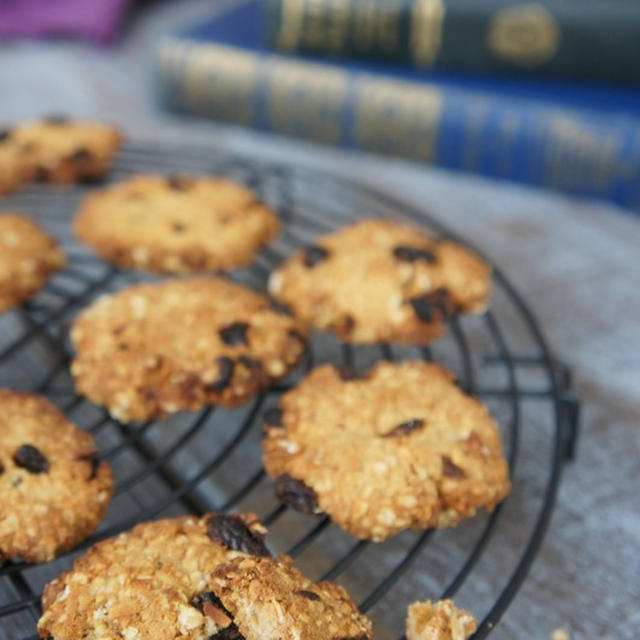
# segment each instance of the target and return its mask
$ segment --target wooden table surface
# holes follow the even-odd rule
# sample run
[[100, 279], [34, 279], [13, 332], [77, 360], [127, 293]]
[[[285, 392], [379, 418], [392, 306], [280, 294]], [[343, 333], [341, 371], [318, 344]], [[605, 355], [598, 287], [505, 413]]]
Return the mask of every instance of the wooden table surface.
[[0, 122], [51, 112], [66, 112], [107, 119], [119, 123], [133, 138], [196, 141], [252, 156], [320, 167], [379, 187], [429, 210], [489, 254], [506, 273], [535, 312], [553, 349], [574, 371], [575, 385], [584, 405], [577, 461], [566, 469], [551, 526], [542, 549], [525, 584], [492, 637], [548, 639], [555, 628], [565, 628], [574, 640], [604, 638], [629, 640], [640, 636], [640, 219], [615, 207], [355, 153], [344, 153], [233, 128], [169, 117], [155, 107], [147, 73], [153, 44], [158, 34], [204, 15], [212, 9], [209, 0], [153, 3], [129, 25], [122, 44], [112, 50], [95, 50], [73, 42], [0, 44]]

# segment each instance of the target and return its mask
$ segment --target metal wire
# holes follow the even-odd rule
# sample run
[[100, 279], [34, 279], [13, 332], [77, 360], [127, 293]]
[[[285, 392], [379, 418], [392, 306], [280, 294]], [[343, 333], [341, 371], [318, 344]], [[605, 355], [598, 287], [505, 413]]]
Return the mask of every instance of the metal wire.
[[[319, 559], [317, 579], [345, 580], [360, 586], [360, 608], [367, 612], [386, 599], [396, 583], [409, 571], [429, 571], [424, 552], [435, 537], [457, 535], [455, 529], [447, 532], [423, 531], [407, 541], [402, 551], [372, 579], [362, 582], [367, 553], [373, 548], [381, 554], [392, 547], [345, 539], [341, 545], [326, 542], [337, 532], [328, 518], [315, 519], [298, 515], [277, 502], [262, 468], [257, 452], [261, 412], [320, 360], [351, 367], [371, 360], [372, 350], [348, 345], [327, 344], [326, 337], [314, 341], [296, 375], [234, 412], [210, 409], [179, 416], [171, 425], [153, 421], [138, 425], [122, 425], [75, 394], [67, 370], [71, 356], [65, 335], [76, 312], [101, 293], [144, 278], [140, 273], [125, 272], [100, 262], [69, 236], [69, 219], [87, 187], [61, 191], [39, 186], [6, 200], [6, 208], [28, 212], [60, 237], [69, 253], [69, 267], [51, 281], [46, 290], [18, 310], [0, 318], [0, 329], [9, 337], [0, 348], [0, 381], [19, 379], [21, 387], [39, 391], [57, 403], [97, 439], [102, 458], [110, 460], [118, 479], [113, 505], [102, 527], [73, 553], [148, 518], [187, 512], [200, 514], [210, 510], [254, 509], [271, 529], [279, 552]], [[512, 568], [498, 586], [474, 637], [485, 638], [501, 617], [524, 580], [547, 528], [566, 454], [572, 453], [578, 414], [577, 402], [570, 392], [570, 377], [565, 367], [554, 360], [528, 307], [500, 271], [494, 268], [494, 288], [501, 303], [483, 315], [469, 321], [452, 318], [443, 345], [449, 349], [437, 354], [438, 345], [414, 350], [412, 357], [440, 360], [457, 369], [462, 389], [497, 405], [514, 488], [518, 489], [517, 460], [531, 453], [523, 449], [522, 401], [536, 401], [548, 411], [548, 461], [540, 486], [541, 501], [532, 507], [533, 517]], [[383, 193], [315, 171], [215, 155], [208, 149], [136, 143], [125, 148], [110, 179], [121, 179], [140, 171], [220, 172], [247, 182], [281, 214], [285, 226], [281, 237], [261, 255], [254, 268], [237, 274], [241, 280], [263, 288], [268, 271], [300, 244], [310, 242], [314, 236], [354, 220], [362, 214], [411, 219], [429, 225], [443, 235], [453, 236], [425, 212], [406, 206]], [[70, 566], [72, 553], [49, 564], [34, 566], [16, 560], [0, 566], [0, 638], [10, 640], [34, 639], [41, 589], [50, 577]], [[452, 567], [458, 566], [431, 597], [452, 597], [464, 586], [484, 578], [478, 567], [503, 527], [508, 500], [485, 519]], [[537, 371], [546, 383], [541, 387], [519, 384], [520, 370]], [[393, 345], [380, 344], [374, 358], [399, 359], [406, 354]], [[500, 371], [503, 381], [487, 383], [489, 370]], [[337, 548], [341, 552], [326, 565], [320, 560]], [[209, 454], [202, 454], [204, 441], [216, 443]], [[35, 351], [45, 360], [34, 366]], [[483, 338], [481, 350], [476, 345], [479, 336]]]

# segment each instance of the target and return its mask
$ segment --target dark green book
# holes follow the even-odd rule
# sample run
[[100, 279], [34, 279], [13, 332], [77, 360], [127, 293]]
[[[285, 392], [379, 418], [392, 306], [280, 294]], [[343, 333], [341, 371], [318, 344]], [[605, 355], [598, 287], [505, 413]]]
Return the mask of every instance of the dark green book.
[[283, 51], [331, 54], [335, 56], [408, 62], [414, 66], [489, 72], [532, 73], [640, 84], [640, 0], [541, 0], [534, 2], [519, 2], [512, 0], [268, 0], [267, 38], [270, 45]]

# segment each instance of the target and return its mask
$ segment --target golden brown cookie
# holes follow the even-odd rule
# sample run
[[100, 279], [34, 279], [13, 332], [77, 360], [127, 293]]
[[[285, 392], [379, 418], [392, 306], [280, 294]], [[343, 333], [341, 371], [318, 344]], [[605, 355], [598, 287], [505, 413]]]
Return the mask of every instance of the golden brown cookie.
[[343, 587], [326, 581], [315, 583], [306, 578], [294, 567], [290, 558], [283, 556], [275, 560], [263, 557], [239, 557], [218, 568], [213, 575], [212, 590], [222, 606], [223, 611], [229, 618], [230, 627], [224, 637], [251, 640], [369, 640], [373, 637], [371, 622], [360, 613]]
[[74, 221], [74, 231], [79, 238], [96, 250], [99, 255], [122, 266], [139, 268], [157, 272], [173, 272], [177, 273], [235, 268], [250, 264], [261, 247], [269, 243], [278, 234], [279, 222], [276, 214], [259, 201], [248, 188], [227, 178], [212, 176], [191, 177], [179, 176], [139, 175], [119, 184], [92, 192], [83, 203]]
[[100, 522], [108, 505], [113, 489], [113, 479], [108, 464], [99, 460], [91, 436], [74, 425], [51, 403], [33, 394], [0, 389], [0, 560], [17, 557], [32, 562], [47, 562], [86, 538]]
[[453, 381], [453, 375], [442, 366], [418, 361], [407, 361], [400, 363], [380, 362], [361, 378], [347, 378], [331, 364], [317, 367], [295, 388], [282, 396], [279, 410], [266, 413], [266, 436], [263, 443], [265, 469], [274, 478], [277, 495], [289, 505], [304, 512], [323, 512], [347, 531], [358, 538], [379, 541], [408, 528], [446, 527], [474, 514], [479, 507], [493, 508], [509, 491], [509, 475], [497, 426], [484, 405], [461, 391]]
[[254, 514], [238, 515], [209, 514], [201, 518], [188, 516], [143, 523], [124, 533], [98, 543], [75, 561], [73, 567], [45, 587], [42, 604], [44, 612], [38, 624], [38, 631], [43, 638], [53, 637], [57, 640], [102, 640], [114, 638], [126, 640], [207, 640], [225, 626], [210, 597], [213, 574], [219, 565], [241, 555], [252, 554], [267, 556], [269, 552], [264, 543], [265, 530]]
[[1, 213], [0, 218], [0, 313], [17, 304], [42, 288], [51, 274], [63, 267], [66, 262], [66, 258], [57, 241], [26, 216], [13, 213]]
[[116, 153], [121, 145], [122, 137], [119, 131], [112, 126], [102, 123], [72, 119], [59, 116], [54, 116], [37, 120], [19, 123], [9, 128], [3, 128], [0, 137], [0, 155], [7, 163], [5, 169], [0, 171], [0, 190], [6, 193], [19, 187], [23, 182], [33, 179], [44, 180], [56, 183], [68, 183], [104, 175], [111, 167]]
[[471, 613], [461, 608], [457, 608], [452, 600], [446, 599], [433, 603], [429, 600], [414, 603], [409, 606], [406, 624], [406, 634], [407, 640], [466, 640], [476, 631], [477, 621]]
[[27, 182], [31, 181], [35, 176], [35, 164], [29, 154], [12, 141], [13, 131], [11, 128], [0, 127], [0, 195], [5, 195], [14, 192]]
[[426, 343], [442, 334], [442, 317], [458, 311], [480, 312], [486, 308], [490, 292], [490, 266], [458, 243], [446, 240], [437, 242], [419, 228], [383, 220], [364, 220], [317, 239], [314, 245], [300, 249], [272, 274], [269, 284], [270, 293], [291, 308], [295, 315], [306, 324], [334, 331], [343, 341], [369, 343], [380, 341], [394, 341], [408, 343]]
[[286, 374], [298, 361], [304, 350], [306, 337], [296, 321], [285, 314], [271, 310], [268, 297], [218, 276], [168, 280], [154, 284], [138, 284], [111, 295], [102, 296], [80, 315], [73, 325], [71, 336], [77, 352], [71, 367], [77, 391], [100, 405], [104, 405], [116, 419], [123, 421], [142, 420], [171, 413], [181, 409], [194, 409], [213, 404], [231, 407], [239, 405]]

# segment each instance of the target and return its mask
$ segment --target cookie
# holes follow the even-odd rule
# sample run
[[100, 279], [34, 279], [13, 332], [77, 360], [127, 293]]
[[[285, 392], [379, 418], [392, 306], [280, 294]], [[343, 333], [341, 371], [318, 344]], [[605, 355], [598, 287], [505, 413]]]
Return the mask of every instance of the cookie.
[[477, 630], [477, 621], [471, 613], [461, 608], [457, 608], [452, 600], [446, 599], [433, 603], [429, 600], [422, 602], [415, 602], [409, 606], [406, 624], [406, 640], [466, 640]]
[[29, 154], [12, 141], [13, 135], [13, 129], [9, 128], [0, 127], [0, 195], [5, 195], [14, 192], [27, 182], [31, 181], [35, 176], [35, 164]]
[[113, 489], [113, 479], [108, 464], [99, 460], [91, 436], [78, 428], [63, 415], [59, 409], [43, 398], [29, 393], [0, 389], [0, 561], [16, 557], [32, 562], [48, 561], [82, 541], [96, 528], [107, 508]]
[[283, 556], [276, 560], [263, 557], [238, 557], [215, 570], [212, 581], [212, 590], [230, 621], [224, 638], [243, 638], [251, 640], [370, 640], [372, 636], [371, 622], [359, 612], [343, 587], [327, 582], [314, 583], [301, 574], [293, 565], [290, 558]]
[[114, 638], [129, 640], [205, 640], [215, 636], [225, 619], [219, 614], [211, 597], [212, 575], [218, 566], [240, 555], [255, 553], [259, 556], [267, 556], [269, 552], [264, 543], [265, 530], [253, 514], [237, 515], [209, 514], [201, 518], [187, 516], [142, 523], [116, 537], [99, 542], [75, 561], [73, 567], [45, 587], [42, 600], [43, 614], [38, 624], [38, 631], [43, 638], [53, 637], [57, 640], [102, 640]]
[[221, 277], [201, 277], [169, 280], [154, 284], [139, 284], [100, 298], [81, 314], [73, 325], [71, 337], [76, 349], [76, 355], [71, 368], [77, 391], [96, 403], [107, 407], [112, 416], [121, 421], [141, 420], [165, 415], [181, 409], [195, 409], [212, 404], [232, 407], [241, 404], [286, 374], [297, 363], [305, 348], [306, 335], [295, 320], [271, 309], [269, 298], [255, 291]]
[[0, 218], [0, 313], [24, 300], [42, 288], [51, 274], [63, 267], [66, 263], [66, 258], [57, 241], [26, 216], [13, 213], [1, 213]]
[[407, 528], [446, 527], [474, 514], [479, 507], [493, 508], [509, 491], [509, 475], [497, 426], [484, 405], [461, 391], [454, 382], [452, 374], [442, 366], [420, 361], [407, 361], [400, 363], [380, 362], [361, 378], [351, 378], [331, 365], [320, 366], [307, 375], [299, 385], [281, 397], [280, 411], [267, 413], [263, 449], [264, 466], [274, 480], [277, 495], [293, 508], [307, 513], [322, 512], [355, 537], [380, 541]]
[[269, 292], [291, 308], [294, 314], [306, 324], [334, 331], [342, 341], [368, 343], [382, 341], [393, 341], [405, 343], [426, 343], [442, 335], [442, 318], [456, 312], [480, 312], [486, 308], [490, 292], [490, 268], [488, 264], [458, 243], [447, 240], [437, 242], [419, 228], [384, 220], [364, 220], [317, 239], [315, 244], [300, 249], [271, 274]]
[[101, 176], [111, 168], [116, 153], [121, 145], [122, 137], [118, 129], [106, 124], [55, 116], [38, 120], [23, 122], [9, 128], [3, 128], [0, 134], [0, 156], [5, 162], [5, 166], [0, 172], [0, 190], [6, 193], [18, 188], [26, 181], [36, 179], [59, 183], [68, 183]]
[[277, 215], [259, 201], [248, 188], [227, 178], [212, 176], [191, 177], [179, 176], [139, 175], [119, 184], [92, 192], [83, 203], [74, 221], [74, 230], [77, 236], [104, 258], [125, 267], [132, 267], [158, 272], [180, 273], [207, 270], [223, 270], [250, 264], [261, 247], [269, 243], [280, 231]]

